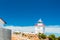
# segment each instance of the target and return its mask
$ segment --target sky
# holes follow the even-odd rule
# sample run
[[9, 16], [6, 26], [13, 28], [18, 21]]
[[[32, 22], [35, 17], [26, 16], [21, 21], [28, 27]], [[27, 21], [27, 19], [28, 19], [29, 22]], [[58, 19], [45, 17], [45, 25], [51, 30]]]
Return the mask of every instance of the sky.
[[6, 21], [7, 24], [5, 25], [15, 25], [18, 26], [16, 25], [21, 26], [31, 26], [35, 25], [40, 18], [42, 19], [44, 24], [47, 25], [60, 25], [60, 0], [0, 0], [0, 18], [1, 18], [5, 21]]

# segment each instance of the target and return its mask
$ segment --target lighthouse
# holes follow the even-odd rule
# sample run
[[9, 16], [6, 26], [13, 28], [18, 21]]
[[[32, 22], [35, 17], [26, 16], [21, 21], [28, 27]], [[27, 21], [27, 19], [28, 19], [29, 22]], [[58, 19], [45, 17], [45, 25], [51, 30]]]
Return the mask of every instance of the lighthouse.
[[40, 19], [39, 18], [38, 22], [35, 27], [35, 32], [36, 34], [40, 33], [44, 33], [45, 26], [44, 25], [42, 20]]

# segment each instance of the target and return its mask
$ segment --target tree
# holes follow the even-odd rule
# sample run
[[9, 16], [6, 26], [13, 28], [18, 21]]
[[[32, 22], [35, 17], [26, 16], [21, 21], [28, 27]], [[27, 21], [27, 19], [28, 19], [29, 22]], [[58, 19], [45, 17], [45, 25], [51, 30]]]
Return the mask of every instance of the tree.
[[52, 35], [49, 35], [49, 40], [56, 40], [56, 38], [54, 34], [50, 34]]
[[41, 33], [38, 33], [38, 38], [41, 39]]
[[41, 34], [41, 38], [46, 39], [46, 35], [45, 34]]
[[60, 36], [59, 35], [58, 40], [60, 40]]
[[46, 39], [47, 36], [44, 34], [39, 33], [38, 35], [39, 39], [43, 38], [41, 39]]

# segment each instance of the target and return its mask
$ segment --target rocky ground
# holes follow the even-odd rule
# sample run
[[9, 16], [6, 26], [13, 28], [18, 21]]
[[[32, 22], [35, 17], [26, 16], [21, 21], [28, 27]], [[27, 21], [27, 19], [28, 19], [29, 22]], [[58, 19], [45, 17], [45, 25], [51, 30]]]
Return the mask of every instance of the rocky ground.
[[11, 40], [45, 40], [49, 40], [47, 36], [46, 39], [42, 39], [42, 38], [39, 39], [37, 35], [35, 34], [23, 33], [13, 33], [11, 37]]

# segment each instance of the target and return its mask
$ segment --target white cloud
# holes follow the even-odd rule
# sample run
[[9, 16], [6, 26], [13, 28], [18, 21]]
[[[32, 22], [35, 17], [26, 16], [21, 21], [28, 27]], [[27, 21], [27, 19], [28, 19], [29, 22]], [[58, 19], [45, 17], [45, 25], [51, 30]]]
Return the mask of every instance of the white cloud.
[[[23, 26], [25, 27], [19, 26], [6, 26], [3, 28], [12, 29], [10, 30], [15, 31], [26, 32], [34, 32], [35, 31], [35, 27], [33, 26], [34, 27], [30, 26]], [[54, 33], [60, 33], [60, 25], [49, 25], [51, 26], [46, 26], [45, 28], [45, 32]]]
[[51, 26], [46, 26], [45, 31], [45, 32], [54, 33], [60, 33], [60, 25], [49, 25]]
[[23, 26], [25, 27], [19, 26], [6, 26], [3, 28], [10, 29], [13, 31], [17, 31], [24, 32], [34, 32], [34, 30], [35, 28], [31, 26]]

